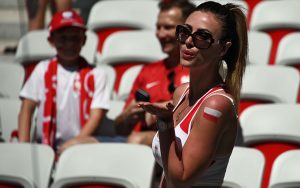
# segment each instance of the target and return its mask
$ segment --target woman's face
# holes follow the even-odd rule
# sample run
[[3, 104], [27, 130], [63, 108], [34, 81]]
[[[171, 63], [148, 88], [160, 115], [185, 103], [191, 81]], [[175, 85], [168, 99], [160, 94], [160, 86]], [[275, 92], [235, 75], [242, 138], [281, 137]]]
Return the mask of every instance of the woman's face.
[[[214, 14], [210, 12], [195, 11], [188, 17], [186, 21], [184, 26], [190, 30], [188, 33], [192, 33], [196, 32], [201, 34], [199, 35], [204, 37], [195, 37], [194, 41], [190, 35], [185, 41], [186, 42], [181, 41], [180, 53], [181, 63], [184, 66], [190, 67], [199, 66], [203, 64], [213, 64], [217, 66], [223, 55], [224, 48], [219, 42], [221, 35], [221, 24]], [[204, 42], [211, 41], [206, 45], [201, 41], [195, 41], [201, 39], [208, 39]]]

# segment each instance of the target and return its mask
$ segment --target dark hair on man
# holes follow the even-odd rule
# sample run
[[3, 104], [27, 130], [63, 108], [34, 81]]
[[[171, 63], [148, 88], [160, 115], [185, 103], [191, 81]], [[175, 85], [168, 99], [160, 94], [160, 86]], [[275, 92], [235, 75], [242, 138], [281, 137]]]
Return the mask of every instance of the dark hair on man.
[[164, 11], [169, 10], [172, 8], [177, 7], [182, 10], [182, 17], [184, 21], [185, 21], [188, 16], [193, 12], [196, 7], [195, 4], [192, 3], [187, 0], [171, 0], [167, 1], [161, 1], [159, 4], [160, 11]]

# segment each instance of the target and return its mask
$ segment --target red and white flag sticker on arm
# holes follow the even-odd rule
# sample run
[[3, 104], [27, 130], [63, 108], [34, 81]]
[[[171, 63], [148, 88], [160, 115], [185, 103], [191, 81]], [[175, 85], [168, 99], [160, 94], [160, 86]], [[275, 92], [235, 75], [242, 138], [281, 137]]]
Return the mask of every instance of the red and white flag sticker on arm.
[[216, 122], [219, 120], [222, 115], [223, 114], [219, 111], [208, 107], [205, 107], [204, 110], [203, 117], [211, 121]]

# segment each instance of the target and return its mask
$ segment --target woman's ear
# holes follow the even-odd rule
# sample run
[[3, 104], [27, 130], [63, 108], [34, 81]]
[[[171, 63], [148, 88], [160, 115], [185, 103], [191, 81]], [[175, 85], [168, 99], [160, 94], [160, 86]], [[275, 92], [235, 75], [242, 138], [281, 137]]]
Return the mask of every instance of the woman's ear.
[[232, 44], [232, 42], [230, 41], [228, 41], [223, 45], [222, 46], [221, 56], [227, 55], [226, 54], [228, 50]]

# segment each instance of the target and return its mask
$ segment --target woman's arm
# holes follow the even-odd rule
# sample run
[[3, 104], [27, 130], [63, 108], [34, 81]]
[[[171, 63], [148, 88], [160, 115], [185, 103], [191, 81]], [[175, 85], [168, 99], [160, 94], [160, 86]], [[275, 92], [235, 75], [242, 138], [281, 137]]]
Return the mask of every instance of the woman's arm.
[[32, 119], [34, 111], [37, 105], [37, 101], [36, 103], [35, 101], [25, 98], [22, 100], [21, 109], [18, 118], [18, 134], [19, 138], [18, 138], [20, 142], [29, 142], [30, 140], [30, 134]]
[[[161, 152], [165, 174], [168, 186], [188, 186], [192, 185], [198, 175], [204, 172], [211, 163], [218, 147], [218, 143], [226, 127], [227, 122], [232, 113], [232, 105], [229, 100], [222, 96], [213, 96], [204, 101], [198, 110], [192, 122], [192, 128], [189, 136], [181, 152], [179, 146], [176, 142], [174, 129], [168, 129], [164, 131], [159, 131], [159, 135], [161, 147]], [[207, 112], [210, 108], [216, 114], [215, 118], [211, 118]]]

